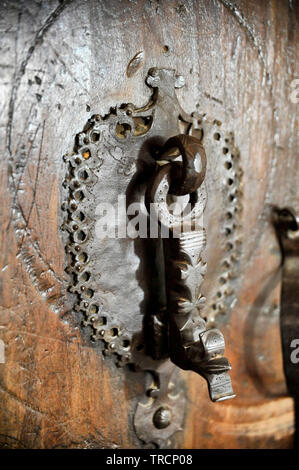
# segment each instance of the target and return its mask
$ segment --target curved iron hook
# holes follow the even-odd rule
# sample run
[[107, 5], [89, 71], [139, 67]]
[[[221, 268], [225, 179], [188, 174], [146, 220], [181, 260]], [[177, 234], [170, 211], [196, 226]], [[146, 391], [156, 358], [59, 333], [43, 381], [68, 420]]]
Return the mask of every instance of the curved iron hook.
[[[158, 161], [164, 160], [169, 161], [173, 161], [178, 155], [182, 155], [182, 162], [176, 162], [180, 165], [176, 165], [174, 174], [172, 176], [171, 180], [172, 182], [168, 193], [178, 196], [189, 194], [196, 191], [201, 185], [205, 177], [207, 162], [206, 154], [203, 146], [199, 140], [191, 135], [180, 134], [168, 139], [159, 152]], [[195, 158], [198, 153], [201, 158], [201, 170], [199, 173], [195, 168]], [[178, 149], [179, 153], [174, 150]], [[179, 167], [181, 171], [177, 171]]]

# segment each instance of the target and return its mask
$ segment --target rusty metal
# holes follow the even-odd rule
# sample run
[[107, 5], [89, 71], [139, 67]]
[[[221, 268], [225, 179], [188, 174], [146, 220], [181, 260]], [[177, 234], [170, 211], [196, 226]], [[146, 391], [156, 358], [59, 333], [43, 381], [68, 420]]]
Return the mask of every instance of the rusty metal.
[[150, 356], [144, 356], [140, 365], [141, 369], [146, 370], [148, 374], [147, 379], [145, 394], [138, 403], [134, 416], [134, 427], [137, 435], [147, 446], [154, 447], [172, 447], [171, 440], [177, 432], [182, 431], [185, 413], [186, 399], [185, 393], [180, 382], [179, 372], [177, 367], [169, 359], [155, 360], [151, 359]]
[[[171, 174], [171, 184], [168, 192], [177, 196], [189, 194], [197, 190], [200, 186], [205, 178], [207, 161], [204, 147], [198, 139], [189, 135], [181, 134], [168, 139], [167, 141], [163, 146], [159, 153], [159, 160], [173, 161], [178, 155], [182, 155], [182, 162], [180, 166], [180, 171], [176, 171], [176, 174]], [[201, 170], [199, 173], [195, 168], [195, 158], [198, 153], [201, 158]]]

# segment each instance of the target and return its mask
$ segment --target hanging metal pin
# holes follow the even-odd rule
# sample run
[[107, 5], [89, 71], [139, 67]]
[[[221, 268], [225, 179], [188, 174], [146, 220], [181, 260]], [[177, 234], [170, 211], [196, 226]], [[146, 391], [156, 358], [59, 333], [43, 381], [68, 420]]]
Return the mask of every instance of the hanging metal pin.
[[[179, 135], [169, 139], [161, 149], [159, 157], [160, 162], [165, 161], [164, 165], [159, 167], [148, 189], [146, 196], [146, 203], [149, 211], [159, 219], [161, 243], [159, 247], [163, 246], [163, 258], [165, 281], [166, 301], [166, 309], [162, 323], [167, 325], [168, 337], [168, 350], [169, 356], [173, 363], [185, 370], [192, 370], [205, 378], [208, 384], [211, 401], [220, 401], [235, 397], [228, 372], [231, 368], [229, 361], [223, 356], [225, 344], [223, 334], [217, 329], [207, 329], [205, 321], [199, 314], [200, 308], [206, 299], [200, 294], [200, 289], [206, 269], [206, 265], [203, 261], [201, 256], [206, 244], [206, 235], [205, 230], [200, 222], [205, 208], [206, 196], [203, 184], [206, 170], [206, 157], [204, 149], [200, 142], [194, 137], [186, 135]], [[169, 210], [169, 195], [180, 196], [189, 194], [189, 201], [186, 208], [180, 213]], [[198, 154], [201, 160], [201, 168], [198, 172], [195, 167], [195, 159]], [[178, 155], [182, 155], [182, 161], [174, 161]]]

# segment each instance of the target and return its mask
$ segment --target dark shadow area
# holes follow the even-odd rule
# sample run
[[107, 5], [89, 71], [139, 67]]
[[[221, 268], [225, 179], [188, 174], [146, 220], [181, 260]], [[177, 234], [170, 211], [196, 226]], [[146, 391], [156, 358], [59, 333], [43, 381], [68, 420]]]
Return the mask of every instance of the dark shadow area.
[[[147, 237], [143, 238], [137, 237], [134, 241], [134, 250], [140, 261], [139, 267], [136, 273], [137, 280], [144, 293], [144, 298], [140, 305], [140, 312], [143, 317], [143, 330], [141, 336], [143, 343], [136, 346], [137, 352], [142, 352], [149, 355], [154, 359], [158, 359], [167, 356], [167, 343], [166, 328], [162, 326], [163, 316], [166, 307], [164, 278], [163, 244], [161, 238], [151, 238], [149, 235], [149, 216], [147, 212], [143, 216], [147, 225]], [[127, 207], [133, 203], [142, 203], [144, 199], [146, 191], [150, 182], [154, 176], [156, 168], [155, 158], [164, 143], [164, 139], [159, 136], [147, 139], [140, 149], [137, 162], [137, 170], [128, 186], [126, 197]]]

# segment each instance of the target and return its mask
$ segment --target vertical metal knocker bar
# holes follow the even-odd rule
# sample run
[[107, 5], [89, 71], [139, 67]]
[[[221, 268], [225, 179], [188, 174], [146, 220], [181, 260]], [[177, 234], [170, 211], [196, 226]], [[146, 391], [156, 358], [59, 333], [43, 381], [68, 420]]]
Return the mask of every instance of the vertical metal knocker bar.
[[[179, 135], [169, 139], [161, 149], [158, 162], [163, 166], [159, 166], [146, 195], [146, 203], [149, 211], [158, 218], [160, 225], [160, 235], [163, 242], [165, 274], [166, 300], [166, 309], [162, 323], [167, 324], [169, 356], [173, 363], [184, 370], [192, 370], [205, 378], [208, 384], [211, 401], [220, 401], [235, 397], [228, 372], [231, 368], [229, 361], [223, 356], [225, 344], [223, 334], [217, 329], [207, 329], [204, 319], [200, 317], [199, 311], [205, 300], [201, 294], [200, 289], [206, 269], [206, 264], [201, 257], [206, 244], [206, 235], [202, 220], [206, 199], [205, 189], [202, 184], [205, 176], [206, 168], [206, 157], [204, 149], [200, 142], [195, 138], [187, 135]], [[171, 210], [171, 195], [189, 195], [189, 200], [182, 212], [178, 211], [175, 199]], [[200, 155], [201, 170], [197, 171], [195, 167], [195, 158]], [[182, 162], [174, 160], [178, 155], [182, 155]]]

